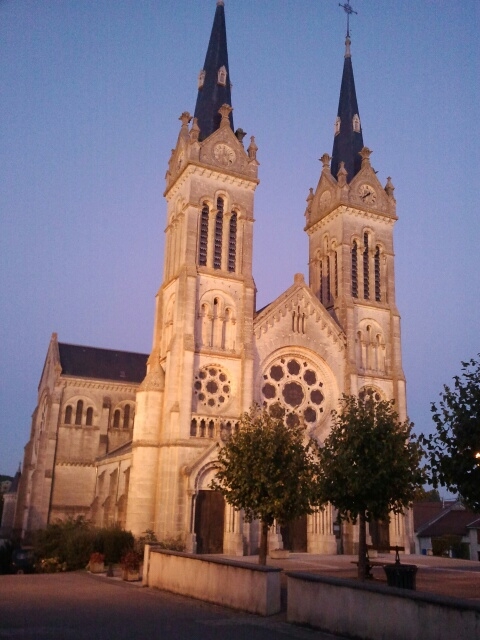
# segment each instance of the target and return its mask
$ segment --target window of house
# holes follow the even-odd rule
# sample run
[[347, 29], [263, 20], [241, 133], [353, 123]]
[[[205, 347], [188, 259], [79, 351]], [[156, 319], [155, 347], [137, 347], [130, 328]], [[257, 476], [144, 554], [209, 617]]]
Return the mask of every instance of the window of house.
[[68, 405], [70, 406], [67, 406], [65, 412], [65, 416], [64, 420], [65, 424], [71, 424], [72, 420], [72, 406]]
[[113, 428], [119, 428], [120, 424], [120, 411], [118, 408], [116, 411], [115, 409], [113, 420]]

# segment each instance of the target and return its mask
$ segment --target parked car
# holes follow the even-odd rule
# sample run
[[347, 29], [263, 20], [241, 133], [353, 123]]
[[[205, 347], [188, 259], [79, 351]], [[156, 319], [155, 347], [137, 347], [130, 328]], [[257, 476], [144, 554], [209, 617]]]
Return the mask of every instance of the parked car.
[[11, 565], [12, 573], [16, 574], [33, 573], [34, 571], [34, 556], [33, 549], [25, 548], [21, 548], [19, 549], [15, 549], [12, 554], [12, 560]]

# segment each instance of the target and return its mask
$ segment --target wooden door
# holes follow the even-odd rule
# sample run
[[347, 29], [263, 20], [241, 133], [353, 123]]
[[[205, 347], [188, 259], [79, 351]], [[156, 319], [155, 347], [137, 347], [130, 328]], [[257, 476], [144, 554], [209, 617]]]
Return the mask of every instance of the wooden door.
[[223, 554], [224, 515], [225, 509], [225, 503], [222, 495], [219, 491], [200, 490], [197, 495], [195, 506], [195, 525], [194, 530], [196, 535], [197, 549], [197, 553], [208, 554]]
[[307, 516], [305, 515], [292, 521], [281, 527], [281, 532], [283, 543], [283, 547], [293, 552], [307, 552]]

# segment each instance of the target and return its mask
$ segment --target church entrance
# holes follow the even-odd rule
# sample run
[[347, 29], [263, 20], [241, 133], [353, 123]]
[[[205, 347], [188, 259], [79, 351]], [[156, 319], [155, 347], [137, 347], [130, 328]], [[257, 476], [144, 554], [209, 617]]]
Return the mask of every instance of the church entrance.
[[205, 490], [200, 490], [196, 496], [195, 509], [195, 516], [194, 531], [196, 535], [197, 553], [204, 554], [223, 554], [224, 517], [225, 513], [225, 502], [221, 493], [217, 491]]
[[281, 527], [280, 530], [282, 537], [284, 549], [294, 552], [307, 552], [307, 516], [305, 515], [292, 521]]
[[389, 550], [390, 545], [389, 532], [389, 522], [379, 521], [373, 521], [369, 523], [369, 529], [372, 541], [372, 544], [374, 548], [381, 551], [385, 551]]

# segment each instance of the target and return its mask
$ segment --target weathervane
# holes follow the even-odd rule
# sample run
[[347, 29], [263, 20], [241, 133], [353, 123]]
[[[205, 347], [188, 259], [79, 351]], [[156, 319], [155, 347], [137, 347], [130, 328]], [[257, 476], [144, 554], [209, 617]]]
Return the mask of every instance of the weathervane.
[[349, 2], [349, 0], [347, 0], [347, 2], [343, 5], [339, 3], [339, 6], [342, 7], [347, 15], [347, 37], [351, 36], [350, 35], [349, 30], [349, 20], [350, 16], [352, 13], [356, 15], [358, 15], [356, 11], [354, 11]]

